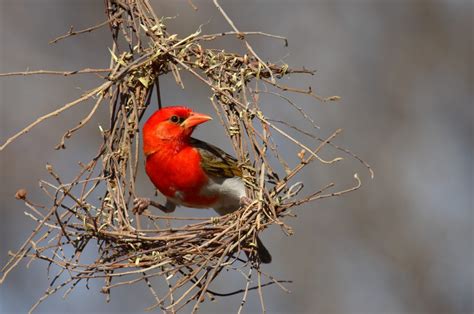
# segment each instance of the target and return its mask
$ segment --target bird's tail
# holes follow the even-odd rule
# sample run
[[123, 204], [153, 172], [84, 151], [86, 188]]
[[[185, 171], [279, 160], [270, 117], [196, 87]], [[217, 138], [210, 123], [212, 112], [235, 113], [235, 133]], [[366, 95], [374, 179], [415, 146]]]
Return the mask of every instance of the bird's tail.
[[258, 256], [260, 260], [261, 263], [267, 264], [271, 263], [272, 259], [272, 257], [270, 253], [267, 249], [263, 244], [259, 237], [256, 238], [257, 242], [257, 248]]

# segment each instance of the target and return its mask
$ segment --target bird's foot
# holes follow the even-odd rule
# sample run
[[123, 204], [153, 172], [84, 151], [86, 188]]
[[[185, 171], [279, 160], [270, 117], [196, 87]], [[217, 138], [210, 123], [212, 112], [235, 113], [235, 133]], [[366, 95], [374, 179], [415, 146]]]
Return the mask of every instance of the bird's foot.
[[141, 215], [151, 204], [151, 200], [148, 198], [136, 198], [134, 201], [134, 206], [132, 210], [133, 213]]
[[245, 196], [244, 196], [240, 198], [240, 206], [241, 206], [245, 207], [250, 205], [252, 202], [252, 201], [249, 197]]
[[149, 206], [153, 206], [161, 210], [166, 213], [170, 213], [174, 211], [176, 207], [170, 207], [162, 205], [148, 198], [136, 198], [134, 201], [134, 206], [132, 210], [133, 214], [142, 214]]

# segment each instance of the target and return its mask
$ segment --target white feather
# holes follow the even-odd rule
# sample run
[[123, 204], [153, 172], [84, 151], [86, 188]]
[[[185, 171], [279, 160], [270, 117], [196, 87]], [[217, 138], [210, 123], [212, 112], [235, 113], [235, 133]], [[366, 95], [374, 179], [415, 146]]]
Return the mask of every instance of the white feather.
[[208, 184], [202, 188], [200, 193], [204, 196], [211, 195], [218, 195], [218, 201], [211, 205], [211, 206], [218, 214], [223, 215], [232, 212], [236, 210], [240, 207], [241, 198], [246, 196], [245, 187], [244, 183], [240, 177], [234, 177], [230, 178], [210, 178]]
[[[224, 215], [238, 209], [241, 204], [241, 198], [246, 196], [245, 185], [240, 177], [224, 178], [209, 177], [209, 182], [200, 190], [200, 195], [204, 196], [213, 197], [217, 196], [218, 200], [214, 203], [208, 206], [202, 207], [201, 208], [212, 208], [220, 215]], [[181, 205], [195, 208], [199, 208], [194, 204], [187, 204], [183, 201], [184, 197], [183, 193], [180, 191], [176, 191], [173, 198], [168, 198], [168, 203], [177, 205]]]

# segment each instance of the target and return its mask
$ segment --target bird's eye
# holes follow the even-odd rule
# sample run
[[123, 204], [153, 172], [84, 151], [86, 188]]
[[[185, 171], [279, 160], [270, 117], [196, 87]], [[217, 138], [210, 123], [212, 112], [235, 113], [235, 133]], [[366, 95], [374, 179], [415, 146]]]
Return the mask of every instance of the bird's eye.
[[178, 116], [175, 115], [170, 118], [171, 122], [176, 123], [178, 123], [180, 120]]

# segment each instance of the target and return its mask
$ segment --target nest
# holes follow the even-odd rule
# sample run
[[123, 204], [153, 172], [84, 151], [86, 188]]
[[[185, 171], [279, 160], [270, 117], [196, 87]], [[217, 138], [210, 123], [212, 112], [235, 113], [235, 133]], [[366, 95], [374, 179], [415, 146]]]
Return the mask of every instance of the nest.
[[[40, 182], [40, 187], [52, 201], [50, 205], [39, 205], [28, 199], [25, 190], [19, 190], [16, 197], [24, 201], [29, 210], [26, 214], [37, 222], [37, 226], [17, 252], [10, 252], [11, 258], [2, 271], [1, 282], [22, 259], [43, 260], [49, 263], [50, 286], [31, 310], [51, 295], [62, 289], [66, 297], [80, 282], [95, 279], [103, 280], [102, 292], [110, 299], [111, 288], [145, 282], [156, 302], [147, 308], [175, 312], [188, 305], [195, 313], [203, 300], [240, 293], [242, 297], [241, 310], [250, 290], [258, 290], [263, 308], [262, 288], [269, 284], [275, 284], [286, 290], [280, 281], [262, 271], [257, 260], [251, 258], [256, 254], [256, 235], [272, 224], [279, 225], [285, 233], [291, 234], [291, 229], [283, 220], [293, 207], [323, 198], [341, 195], [359, 188], [361, 183], [356, 173], [354, 186], [341, 190], [334, 190], [335, 184], [329, 183], [321, 188], [305, 189], [305, 196], [298, 196], [304, 185], [294, 178], [314, 161], [327, 165], [339, 162], [340, 156], [326, 161], [319, 154], [324, 147], [330, 146], [370, 167], [349, 151], [335, 145], [332, 141], [342, 130], [337, 130], [327, 138], [316, 137], [317, 127], [309, 115], [290, 99], [291, 94], [302, 94], [322, 102], [339, 100], [337, 96], [323, 98], [310, 89], [298, 89], [281, 84], [280, 79], [288, 74], [313, 75], [311, 70], [292, 68], [282, 63], [263, 62], [246, 39], [250, 36], [266, 36], [287, 44], [285, 38], [260, 32], [240, 32], [215, 0], [215, 7], [226, 19], [233, 30], [216, 34], [203, 34], [201, 28], [183, 39], [166, 31], [166, 18], [158, 18], [147, 0], [126, 1], [105, 0], [107, 20], [103, 23], [81, 31], [72, 30], [52, 42], [106, 26], [110, 27], [113, 40], [110, 69], [87, 69], [71, 72], [42, 71], [4, 74], [5, 75], [107, 73], [103, 83], [78, 99], [42, 117], [7, 140], [0, 150], [39, 123], [89, 99], [95, 99], [95, 104], [87, 116], [64, 134], [56, 148], [64, 149], [67, 140], [87, 124], [100, 106], [109, 106], [110, 125], [101, 128], [103, 140], [96, 156], [81, 165], [80, 170], [72, 181], [64, 182], [51, 164], [46, 166], [53, 180]], [[252, 202], [234, 213], [219, 217], [209, 218], [161, 216], [148, 211], [140, 216], [132, 214], [133, 200], [140, 195], [134, 186], [139, 166], [139, 125], [145, 111], [149, 110], [152, 93], [156, 91], [161, 108], [159, 77], [171, 72], [177, 83], [184, 88], [181, 78], [182, 71], [189, 73], [208, 88], [212, 105], [230, 139], [244, 175], [248, 195]], [[272, 120], [260, 109], [260, 99], [267, 95], [280, 98], [288, 107], [300, 115], [303, 122], [296, 127], [284, 120]], [[246, 283], [241, 289], [227, 294], [217, 293], [209, 286], [225, 270], [243, 273]], [[242, 54], [207, 48], [206, 44], [232, 35], [246, 47], [246, 53]], [[297, 163], [287, 161], [275, 145], [277, 137], [291, 143], [294, 148], [292, 159], [297, 156]], [[83, 251], [92, 246], [98, 255], [93, 261], [84, 257]], [[305, 145], [300, 138], [289, 135], [293, 132], [311, 140], [313, 147]], [[167, 289], [157, 289], [151, 278], [161, 279]], [[308, 132], [299, 127], [305, 123], [312, 128]], [[257, 284], [251, 277], [257, 276]]]

